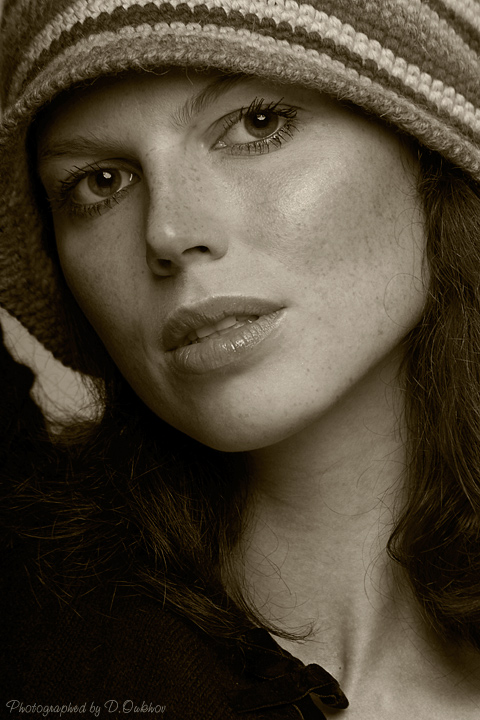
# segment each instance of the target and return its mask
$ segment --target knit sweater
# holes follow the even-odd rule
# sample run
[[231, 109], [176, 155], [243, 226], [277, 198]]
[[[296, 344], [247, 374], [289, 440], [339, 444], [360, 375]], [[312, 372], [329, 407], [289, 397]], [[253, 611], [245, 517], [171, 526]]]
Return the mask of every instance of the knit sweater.
[[[221, 643], [210, 638], [153, 600], [144, 596], [120, 594], [114, 598], [108, 586], [72, 595], [68, 602], [60, 599], [32, 575], [32, 565], [24, 550], [9, 553], [5, 563], [7, 567], [2, 588], [2, 681], [1, 716], [20, 717], [38, 716], [38, 707], [71, 707], [62, 717], [75, 716], [74, 707], [83, 708], [88, 716], [99, 707], [99, 717], [158, 716], [175, 720], [232, 720], [237, 718], [275, 720], [325, 717], [315, 702], [344, 704], [342, 694], [333, 678], [317, 665], [306, 666], [280, 648], [265, 630], [253, 630], [244, 643]], [[53, 711], [49, 717], [61, 717]]]

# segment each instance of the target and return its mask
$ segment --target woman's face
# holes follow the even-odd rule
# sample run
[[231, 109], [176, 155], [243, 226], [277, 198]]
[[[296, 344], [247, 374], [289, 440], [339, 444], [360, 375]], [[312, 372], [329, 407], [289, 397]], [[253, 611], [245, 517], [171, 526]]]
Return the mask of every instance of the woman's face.
[[249, 79], [175, 71], [99, 82], [67, 99], [52, 112], [39, 140], [39, 172], [51, 200], [60, 260], [69, 286], [118, 367], [143, 401], [166, 421], [206, 444], [225, 450], [248, 450], [276, 443], [319, 419], [389, 356], [420, 317], [425, 297], [421, 277], [424, 238], [423, 220], [415, 190], [415, 163], [395, 133], [316, 92]]

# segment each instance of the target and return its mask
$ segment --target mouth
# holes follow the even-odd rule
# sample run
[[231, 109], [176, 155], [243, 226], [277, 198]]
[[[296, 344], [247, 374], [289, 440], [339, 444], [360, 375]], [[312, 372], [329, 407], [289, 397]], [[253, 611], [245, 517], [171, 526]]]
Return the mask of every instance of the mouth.
[[257, 298], [235, 297], [214, 297], [191, 306], [182, 307], [172, 313], [167, 319], [163, 333], [163, 346], [168, 353], [193, 345], [203, 344], [230, 334], [235, 331], [253, 324], [263, 317], [279, 311], [283, 309], [283, 305], [279, 303]]
[[228, 334], [231, 330], [235, 330], [252, 323], [259, 319], [259, 315], [253, 315], [249, 316], [228, 316], [213, 325], [205, 325], [191, 332], [177, 347], [183, 347], [208, 341]]

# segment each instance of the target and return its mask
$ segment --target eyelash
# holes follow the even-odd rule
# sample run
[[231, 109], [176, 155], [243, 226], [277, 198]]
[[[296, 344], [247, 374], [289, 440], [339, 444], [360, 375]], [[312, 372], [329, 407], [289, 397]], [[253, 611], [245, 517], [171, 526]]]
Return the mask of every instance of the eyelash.
[[98, 202], [85, 205], [74, 202], [71, 196], [77, 185], [91, 174], [114, 169], [119, 170], [124, 169], [120, 167], [113, 168], [111, 163], [91, 163], [82, 168], [77, 168], [68, 171], [68, 178], [59, 182], [59, 186], [54, 195], [50, 199], [50, 204], [53, 210], [65, 210], [71, 215], [80, 217], [101, 215], [103, 211], [107, 210], [120, 203], [122, 197], [128, 193], [131, 187], [130, 185], [122, 188], [112, 195]]
[[282, 100], [265, 104], [264, 98], [255, 98], [248, 107], [243, 107], [224, 118], [224, 133], [217, 143], [221, 142], [231, 128], [242, 121], [245, 117], [258, 115], [262, 113], [272, 113], [287, 120], [284, 125], [269, 136], [258, 140], [233, 145], [222, 148], [223, 151], [230, 155], [236, 156], [245, 155], [259, 155], [267, 153], [273, 148], [278, 149], [293, 136], [293, 132], [297, 129], [295, 122], [297, 115], [298, 109], [292, 106], [280, 107]]
[[[272, 149], [278, 149], [293, 136], [293, 132], [297, 129], [295, 122], [297, 114], [297, 108], [290, 106], [280, 107], [282, 100], [266, 104], [263, 98], [255, 98], [248, 107], [243, 107], [227, 116], [223, 119], [224, 129], [223, 134], [211, 149], [222, 151], [230, 156], [260, 155], [268, 153]], [[112, 195], [98, 202], [85, 205], [72, 201], [72, 194], [77, 184], [91, 174], [113, 169], [111, 164], [91, 163], [82, 168], [71, 169], [67, 178], [59, 182], [59, 188], [49, 202], [53, 210], [63, 210], [75, 217], [92, 217], [98, 215], [120, 203], [122, 198], [130, 191], [131, 185], [122, 188]], [[248, 116], [254, 116], [262, 113], [272, 113], [286, 120], [285, 124], [269, 136], [253, 141], [215, 148], [226, 136], [229, 130]], [[117, 170], [123, 169], [117, 166]]]

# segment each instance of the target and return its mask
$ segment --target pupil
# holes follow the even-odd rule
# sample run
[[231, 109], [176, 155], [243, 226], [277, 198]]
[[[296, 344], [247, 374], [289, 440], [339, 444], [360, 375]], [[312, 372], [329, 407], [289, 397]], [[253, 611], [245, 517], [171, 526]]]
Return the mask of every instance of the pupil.
[[96, 180], [98, 187], [105, 189], [110, 187], [113, 180], [113, 174], [108, 171], [103, 171], [97, 174]]
[[102, 170], [93, 174], [88, 177], [88, 188], [95, 196], [108, 197], [118, 191], [122, 184], [122, 177], [119, 171]]
[[260, 129], [264, 128], [270, 121], [270, 119], [266, 114], [262, 113], [257, 115], [256, 115], [254, 119], [254, 126]]
[[278, 129], [279, 119], [277, 114], [266, 112], [260, 112], [245, 116], [244, 124], [244, 126], [248, 133], [259, 139], [267, 137], [273, 133]]

